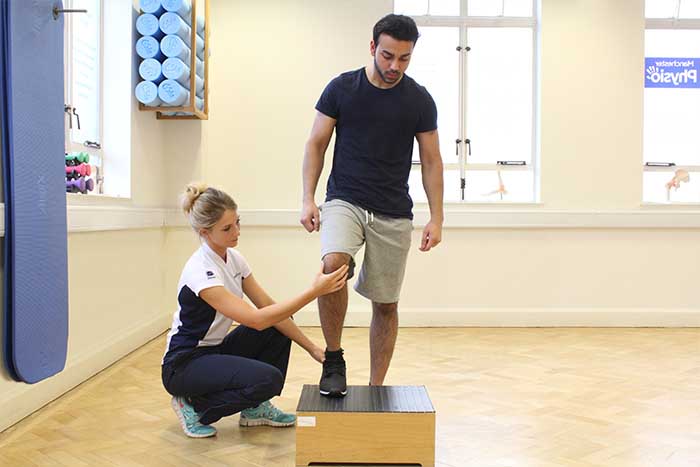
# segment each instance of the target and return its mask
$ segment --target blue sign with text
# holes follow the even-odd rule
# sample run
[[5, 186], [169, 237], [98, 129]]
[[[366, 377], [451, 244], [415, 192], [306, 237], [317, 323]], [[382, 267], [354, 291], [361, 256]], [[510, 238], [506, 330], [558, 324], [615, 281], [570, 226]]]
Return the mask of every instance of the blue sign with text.
[[645, 88], [700, 88], [700, 58], [675, 58], [647, 57], [645, 60]]

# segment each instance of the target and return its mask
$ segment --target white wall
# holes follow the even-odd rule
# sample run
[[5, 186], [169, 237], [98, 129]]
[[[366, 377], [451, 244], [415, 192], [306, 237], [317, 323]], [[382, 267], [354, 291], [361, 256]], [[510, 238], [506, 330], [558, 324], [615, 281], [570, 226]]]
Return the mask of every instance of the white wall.
[[638, 209], [641, 200], [642, 156], [644, 25], [644, 0], [621, 0], [617, 1], [595, 0], [578, 1], [566, 0], [544, 0], [542, 7], [542, 64], [541, 68], [542, 120], [541, 132], [542, 196], [546, 208], [585, 209]]
[[[390, 9], [391, 1], [325, 1], [321, 0], [295, 1], [279, 0], [245, 1], [212, 0], [210, 88], [210, 120], [202, 125], [202, 157], [199, 163], [189, 163], [202, 171], [194, 173], [214, 185], [226, 187], [243, 208], [296, 208], [301, 197], [300, 173], [303, 148], [315, 110], [314, 105], [324, 86], [331, 78], [350, 67], [362, 67], [369, 56], [370, 31], [375, 21]], [[173, 145], [166, 152], [167, 158], [179, 161], [196, 157], [196, 151], [181, 134], [187, 123], [165, 127], [166, 137]], [[183, 185], [194, 176], [190, 170], [171, 165], [168, 189], [168, 197], [172, 205]], [[189, 146], [183, 150], [178, 146], [183, 143]]]

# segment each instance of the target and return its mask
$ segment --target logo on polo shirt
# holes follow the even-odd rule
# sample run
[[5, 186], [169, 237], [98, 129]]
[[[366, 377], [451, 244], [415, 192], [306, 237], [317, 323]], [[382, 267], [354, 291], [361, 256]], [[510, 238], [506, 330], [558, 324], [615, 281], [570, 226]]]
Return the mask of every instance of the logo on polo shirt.
[[207, 270], [209, 271], [206, 271], [207, 278], [210, 279], [214, 278], [215, 275], [214, 272]]

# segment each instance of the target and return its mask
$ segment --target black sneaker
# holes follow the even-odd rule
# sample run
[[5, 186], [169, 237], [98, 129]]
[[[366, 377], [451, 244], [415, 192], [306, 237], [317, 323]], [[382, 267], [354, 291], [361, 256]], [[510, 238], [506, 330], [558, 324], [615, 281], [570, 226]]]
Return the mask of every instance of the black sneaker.
[[343, 356], [343, 349], [333, 352], [326, 350], [325, 355], [325, 360], [323, 364], [323, 370], [321, 379], [319, 385], [320, 394], [329, 397], [342, 397], [347, 394], [346, 373], [346, 365]]

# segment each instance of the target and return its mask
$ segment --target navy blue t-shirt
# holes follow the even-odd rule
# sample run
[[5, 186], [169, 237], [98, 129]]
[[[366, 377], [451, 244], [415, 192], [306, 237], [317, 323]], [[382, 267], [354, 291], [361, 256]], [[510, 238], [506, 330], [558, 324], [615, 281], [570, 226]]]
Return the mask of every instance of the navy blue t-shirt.
[[337, 76], [326, 87], [316, 105], [316, 110], [337, 120], [333, 163], [327, 186], [326, 200], [339, 199], [355, 204], [369, 211], [397, 218], [413, 218], [412, 211], [413, 203], [409, 194], [408, 183], [415, 134], [437, 129], [437, 110], [434, 102], [427, 90], [405, 74], [397, 85], [388, 89], [377, 88], [369, 82], [363, 67]]

